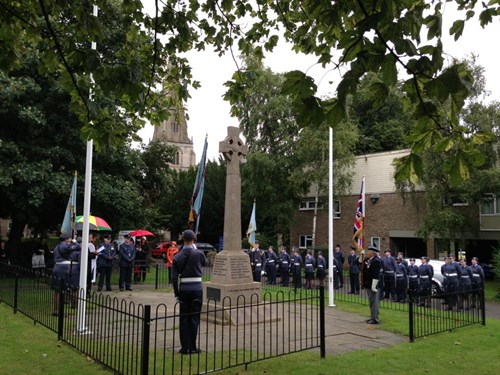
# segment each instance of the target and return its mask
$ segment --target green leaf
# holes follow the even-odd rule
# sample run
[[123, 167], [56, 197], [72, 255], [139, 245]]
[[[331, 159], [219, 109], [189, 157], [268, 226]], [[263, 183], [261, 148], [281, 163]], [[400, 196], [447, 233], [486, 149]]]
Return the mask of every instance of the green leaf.
[[419, 156], [412, 152], [407, 156], [396, 160], [394, 164], [396, 168], [395, 176], [395, 180], [400, 182], [405, 181], [409, 181], [413, 184], [419, 184], [419, 176], [423, 173], [422, 160]]
[[463, 20], [455, 20], [450, 30], [450, 35], [454, 35], [454, 40], [457, 41], [461, 36], [463, 32], [465, 24], [465, 21]]
[[396, 61], [393, 55], [391, 54], [387, 54], [383, 63], [382, 62], [381, 71], [382, 79], [388, 86], [392, 86], [396, 84], [397, 82], [397, 72]]

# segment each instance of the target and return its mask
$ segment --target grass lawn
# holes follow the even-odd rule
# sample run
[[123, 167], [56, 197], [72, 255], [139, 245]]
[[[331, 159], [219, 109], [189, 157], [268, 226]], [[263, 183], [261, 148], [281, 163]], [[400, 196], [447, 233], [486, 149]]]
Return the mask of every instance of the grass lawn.
[[485, 285], [485, 299], [491, 301], [499, 302], [500, 300], [500, 278], [497, 277], [495, 280], [486, 280]]
[[[428, 374], [453, 375], [457, 373], [486, 375], [497, 374], [500, 366], [500, 320], [488, 318], [486, 326], [476, 325], [416, 340], [416, 343], [406, 343], [393, 347], [360, 351], [336, 355], [327, 355], [326, 359], [321, 359], [317, 350], [298, 353], [250, 364], [246, 371], [243, 366], [218, 372], [220, 374], [243, 375], [270, 374], [302, 374], [306, 375], [325, 374]], [[13, 315], [11, 307], [0, 303], [0, 332], [2, 336], [0, 347], [1, 374], [65, 374], [112, 373], [64, 344], [58, 342], [55, 334], [42, 326], [34, 325], [30, 319], [21, 314]], [[382, 329], [398, 333], [407, 332], [407, 313], [381, 309]], [[336, 308], [355, 313], [366, 313], [366, 306], [339, 302]]]

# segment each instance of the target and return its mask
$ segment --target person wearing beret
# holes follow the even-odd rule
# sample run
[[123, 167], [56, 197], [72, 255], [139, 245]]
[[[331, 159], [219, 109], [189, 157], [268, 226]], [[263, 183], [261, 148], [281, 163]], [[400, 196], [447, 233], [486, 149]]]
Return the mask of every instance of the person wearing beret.
[[121, 244], [118, 252], [119, 258], [120, 275], [119, 278], [119, 288], [121, 292], [125, 289], [132, 292], [131, 285], [132, 271], [136, 254], [135, 247], [132, 239], [130, 235], [124, 235], [125, 243]]
[[363, 270], [363, 288], [366, 288], [370, 309], [370, 318], [366, 322], [369, 324], [380, 324], [379, 315], [379, 297], [380, 289], [378, 288], [381, 266], [381, 260], [379, 256], [379, 249], [374, 246], [369, 246], [368, 251]]
[[97, 262], [98, 284], [98, 291], [102, 291], [105, 282], [106, 285], [106, 291], [112, 291], [111, 284], [111, 277], [112, 271], [113, 261], [115, 254], [115, 250], [114, 246], [111, 242], [111, 237], [109, 234], [105, 234], [103, 237], [104, 242], [100, 243], [97, 250]]
[[182, 248], [174, 257], [172, 267], [172, 280], [175, 297], [180, 306], [179, 331], [181, 346], [179, 353], [184, 354], [192, 354], [201, 353], [196, 343], [200, 319], [200, 315], [203, 299], [202, 275], [203, 269], [207, 262], [204, 253], [195, 247], [196, 235], [192, 230], [185, 230], [182, 235], [184, 243]]

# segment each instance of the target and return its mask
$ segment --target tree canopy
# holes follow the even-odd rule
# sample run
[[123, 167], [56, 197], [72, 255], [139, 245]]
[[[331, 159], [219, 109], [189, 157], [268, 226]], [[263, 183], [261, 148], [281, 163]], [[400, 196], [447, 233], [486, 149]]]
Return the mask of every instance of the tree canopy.
[[[466, 65], [460, 62], [444, 63], [442, 36], [446, 32], [458, 39], [466, 31], [466, 22], [479, 22], [484, 28], [500, 14], [500, 2], [493, 0], [487, 2], [455, 0], [447, 1], [404, 0], [352, 1], [285, 0], [281, 1], [209, 0], [204, 2], [168, 0], [158, 2], [152, 15], [145, 13], [141, 0], [95, 0], [101, 12], [98, 18], [91, 16], [91, 2], [71, 3], [60, 0], [28, 0], [21, 3], [17, 0], [5, 0], [0, 3], [0, 68], [11, 69], [17, 66], [26, 48], [36, 48], [42, 63], [41, 70], [60, 71], [65, 77], [65, 86], [71, 90], [72, 108], [85, 123], [82, 129], [82, 136], [95, 138], [98, 143], [122, 140], [142, 126], [145, 118], [157, 123], [166, 118], [170, 106], [187, 99], [189, 85], [196, 87], [188, 62], [181, 54], [192, 49], [200, 50], [211, 44], [220, 55], [237, 48], [242, 55], [252, 53], [263, 54], [275, 47], [280, 39], [291, 43], [295, 51], [316, 56], [323, 66], [340, 70], [342, 76], [333, 101], [320, 98], [313, 80], [304, 73], [297, 71], [287, 73], [283, 90], [292, 96], [296, 120], [301, 127], [312, 126], [324, 123], [337, 124], [347, 117], [348, 96], [355, 93], [363, 76], [368, 72], [380, 73], [381, 79], [371, 85], [370, 90], [382, 100], [387, 97], [400, 76], [404, 74], [403, 90], [412, 104], [412, 111], [415, 122], [411, 138], [412, 153], [400, 163], [397, 177], [415, 182], [422, 173], [422, 151], [430, 148], [443, 153], [455, 167], [449, 172], [455, 175], [454, 181], [468, 179], [470, 167], [477, 163], [476, 145], [491, 141], [491, 132], [470, 133], [461, 127], [459, 115], [470, 92], [472, 76]], [[442, 29], [445, 5], [451, 3], [457, 7], [461, 15], [448, 31]], [[90, 100], [85, 96], [91, 85], [90, 72], [95, 78], [95, 97]], [[158, 85], [176, 95], [163, 96]], [[97, 41], [97, 52], [91, 49], [90, 40]]]

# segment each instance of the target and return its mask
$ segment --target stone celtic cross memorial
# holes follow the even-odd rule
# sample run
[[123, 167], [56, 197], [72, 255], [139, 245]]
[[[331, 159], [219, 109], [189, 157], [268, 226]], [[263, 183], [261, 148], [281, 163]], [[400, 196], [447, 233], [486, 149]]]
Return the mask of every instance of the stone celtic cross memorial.
[[204, 283], [204, 295], [206, 300], [214, 300], [219, 303], [229, 296], [230, 300], [225, 301], [225, 305], [249, 304], [260, 300], [261, 284], [253, 280], [249, 257], [241, 248], [241, 190], [240, 161], [247, 155], [247, 147], [239, 137], [240, 131], [239, 127], [228, 127], [228, 135], [225, 140], [219, 143], [219, 150], [223, 155], [227, 163], [227, 173], [225, 199], [224, 230], [223, 250], [216, 255], [213, 267], [211, 282]]

